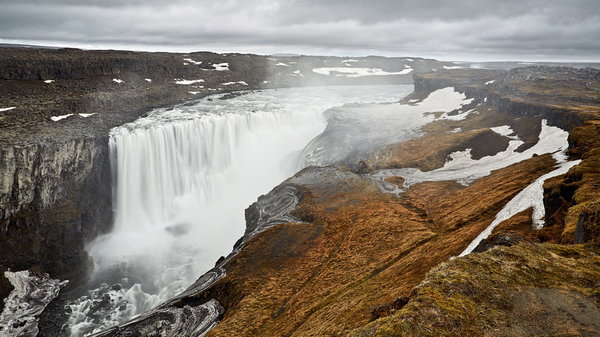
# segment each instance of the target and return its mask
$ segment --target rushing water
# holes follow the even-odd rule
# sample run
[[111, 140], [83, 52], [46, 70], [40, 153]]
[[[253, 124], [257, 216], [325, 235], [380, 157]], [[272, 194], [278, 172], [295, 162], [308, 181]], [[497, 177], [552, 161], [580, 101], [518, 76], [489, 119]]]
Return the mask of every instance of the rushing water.
[[245, 231], [244, 210], [260, 195], [265, 193], [298, 170], [298, 156], [305, 145], [326, 127], [322, 113], [327, 109], [349, 103], [387, 103], [397, 101], [412, 90], [412, 86], [347, 86], [282, 89], [249, 93], [230, 99], [205, 98], [192, 105], [157, 110], [133, 123], [113, 129], [110, 138], [111, 160], [113, 176], [115, 224], [113, 232], [94, 241], [88, 248], [95, 262], [95, 272], [89, 285], [90, 292], [70, 304], [71, 314], [66, 328], [72, 336], [82, 336], [121, 323], [182, 291], [213, 265], [219, 256], [227, 254], [235, 242]]

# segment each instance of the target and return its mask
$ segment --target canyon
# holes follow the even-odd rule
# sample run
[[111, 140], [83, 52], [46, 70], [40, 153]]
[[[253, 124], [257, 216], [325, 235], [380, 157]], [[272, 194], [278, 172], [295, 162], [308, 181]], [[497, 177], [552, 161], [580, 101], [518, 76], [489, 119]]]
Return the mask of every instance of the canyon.
[[[16, 49], [0, 57], [0, 105], [17, 108], [1, 112], [2, 195], [0, 271], [28, 270], [35, 276], [70, 281], [61, 285], [67, 291], [84, 283], [94, 267], [86, 246], [100, 235], [112, 232], [114, 219], [109, 132], [129, 123], [141, 123], [155, 111], [191, 109], [205, 100], [233, 100], [251, 91], [316, 85], [352, 85], [367, 94], [360, 86], [414, 84], [414, 91], [398, 102], [363, 102], [323, 108], [326, 126], [300, 153], [300, 170], [249, 205], [245, 213], [245, 230], [230, 254], [217, 260], [215, 266], [180, 293], [132, 319], [99, 332], [93, 336], [372, 336], [545, 335], [596, 336], [600, 328], [598, 187], [600, 142], [599, 69], [533, 66], [513, 69], [444, 69], [454, 64], [422, 59], [366, 57], [350, 62], [343, 58], [200, 53], [180, 54], [64, 50], [27, 52]], [[59, 296], [40, 316], [40, 335], [54, 336], [63, 328], [53, 321], [65, 315]], [[537, 196], [500, 219], [499, 214], [535, 183]], [[0, 296], [7, 297], [14, 287], [2, 277]], [[472, 243], [494, 221], [489, 236]]]

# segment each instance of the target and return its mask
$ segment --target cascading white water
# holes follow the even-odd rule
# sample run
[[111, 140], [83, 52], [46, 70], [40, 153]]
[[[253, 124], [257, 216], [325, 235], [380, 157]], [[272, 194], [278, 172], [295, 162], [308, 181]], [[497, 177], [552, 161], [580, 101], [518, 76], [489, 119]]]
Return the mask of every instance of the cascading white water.
[[[259, 195], [264, 194], [298, 170], [297, 157], [304, 146], [324, 129], [326, 123], [321, 114], [329, 108], [347, 103], [395, 102], [411, 91], [413, 86], [347, 86], [282, 89], [250, 93], [227, 100], [212, 98], [200, 100], [197, 104], [153, 111], [149, 116], [112, 130], [110, 144], [112, 158], [115, 220], [114, 232], [95, 240], [88, 249], [94, 259], [96, 267], [88, 294], [70, 304], [72, 314], [67, 324], [72, 336], [82, 336], [121, 323], [182, 291], [213, 265], [220, 255], [226, 255], [245, 229], [244, 211]], [[119, 286], [108, 285], [119, 282]]]

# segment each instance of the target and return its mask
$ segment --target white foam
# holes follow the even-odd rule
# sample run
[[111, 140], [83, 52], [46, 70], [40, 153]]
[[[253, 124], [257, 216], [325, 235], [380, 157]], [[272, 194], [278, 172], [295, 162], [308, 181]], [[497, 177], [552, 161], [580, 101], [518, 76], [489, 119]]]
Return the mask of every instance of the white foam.
[[58, 116], [54, 116], [50, 117], [51, 120], [55, 122], [59, 121], [63, 119], [65, 119], [73, 115], [72, 112], [71, 114], [67, 114]]
[[0, 316], [0, 335], [4, 337], [14, 337], [35, 336], [39, 333], [38, 324], [38, 317], [52, 300], [58, 296], [60, 289], [66, 285], [68, 281], [60, 281], [55, 279], [51, 279], [47, 274], [42, 278], [32, 275], [28, 270], [15, 272], [6, 271], [4, 275], [14, 288], [6, 299], [4, 299], [4, 308]]

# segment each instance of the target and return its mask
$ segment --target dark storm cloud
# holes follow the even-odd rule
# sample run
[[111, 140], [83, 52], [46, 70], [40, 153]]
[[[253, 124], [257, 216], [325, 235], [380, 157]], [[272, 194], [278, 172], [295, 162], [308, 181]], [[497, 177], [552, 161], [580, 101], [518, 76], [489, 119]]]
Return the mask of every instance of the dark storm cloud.
[[590, 0], [557, 1], [543, 0], [485, 0], [430, 0], [372, 0], [368, 1], [350, 0], [225, 0], [203, 1], [179, 0], [32, 0], [10, 1], [0, 0], [0, 40], [42, 42], [96, 47], [163, 49], [186, 50], [210, 49], [240, 51], [362, 54], [373, 53], [392, 55], [422, 55], [446, 58], [465, 58], [578, 59], [599, 60], [600, 54], [600, 1]]

